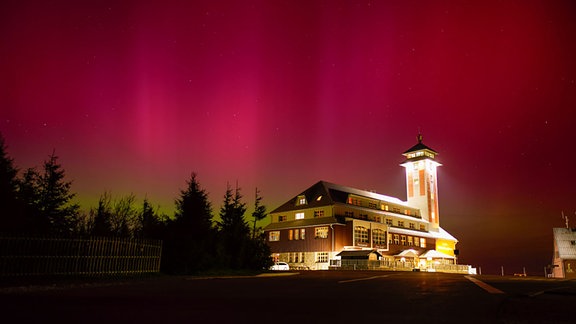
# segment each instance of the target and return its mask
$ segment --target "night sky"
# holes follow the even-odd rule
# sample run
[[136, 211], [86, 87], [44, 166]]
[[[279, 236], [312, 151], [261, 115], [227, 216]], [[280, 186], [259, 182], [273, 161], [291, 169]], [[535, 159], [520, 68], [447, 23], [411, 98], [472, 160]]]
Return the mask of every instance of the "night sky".
[[141, 201], [145, 196], [171, 214], [174, 200], [193, 171], [208, 192], [217, 215], [228, 181], [233, 187], [237, 181], [249, 205], [253, 204], [254, 188], [258, 186], [270, 211], [320, 180], [378, 192], [406, 200], [403, 152], [414, 145], [420, 129], [425, 144], [439, 152], [440, 225], [459, 239], [460, 262], [482, 267], [482, 273], [521, 272], [524, 265], [529, 274], [542, 275], [552, 256], [552, 227], [563, 227], [562, 210], [576, 227], [576, 156], [574, 128], [576, 117], [576, 7], [572, 1], [100, 1], [3, 1], [0, 5], [0, 128], [15, 164], [22, 169], [39, 165], [55, 150], [84, 210], [94, 206], [103, 191], [118, 196], [134, 193]]

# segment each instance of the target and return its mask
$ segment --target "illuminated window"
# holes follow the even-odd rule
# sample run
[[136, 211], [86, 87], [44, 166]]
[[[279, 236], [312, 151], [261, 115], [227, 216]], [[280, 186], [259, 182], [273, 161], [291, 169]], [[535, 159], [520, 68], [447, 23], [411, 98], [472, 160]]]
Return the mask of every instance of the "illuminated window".
[[425, 231], [425, 225], [424, 224], [420, 224], [419, 227], [421, 231]]
[[305, 196], [303, 195], [301, 195], [297, 197], [297, 205], [303, 205], [307, 204], [307, 201]]
[[316, 228], [315, 229], [315, 238], [320, 238], [324, 239], [328, 237], [328, 227], [318, 227]]
[[305, 238], [305, 229], [300, 229], [300, 239], [304, 240]]
[[426, 248], [426, 239], [424, 238], [420, 238], [420, 247], [425, 248]]
[[388, 234], [387, 237], [388, 235], [388, 240], [389, 244], [392, 244], [392, 234]]
[[304, 258], [305, 254], [302, 252], [300, 252], [300, 262], [303, 263], [305, 262]]
[[356, 243], [368, 243], [368, 230], [366, 227], [360, 226], [355, 226], [354, 229], [354, 239]]
[[374, 229], [372, 232], [372, 238], [373, 244], [379, 245], [383, 245], [386, 244], [386, 232], [381, 229]]
[[316, 262], [320, 263], [324, 263], [328, 262], [328, 252], [317, 252], [316, 255]]
[[295, 215], [295, 219], [304, 219], [304, 213], [296, 213]]
[[300, 233], [299, 229], [295, 229], [294, 232], [294, 240], [299, 240], [299, 233]]
[[316, 218], [320, 217], [324, 217], [324, 210], [315, 210], [314, 213], [314, 217]]
[[296, 252], [295, 254], [294, 252], [294, 257], [293, 259], [295, 263], [299, 262], [299, 257], [300, 253]]
[[321, 201], [322, 197], [322, 195], [319, 195], [316, 199], [316, 201]]
[[398, 245], [399, 243], [399, 236], [398, 234], [394, 234], [394, 244]]
[[398, 226], [400, 227], [404, 227], [404, 221], [398, 221]]
[[278, 216], [278, 221], [281, 222], [285, 221], [287, 220], [287, 216], [285, 215], [282, 215]]
[[413, 241], [413, 237], [411, 236], [409, 236], [407, 237], [408, 243], [409, 246], [413, 246], [414, 245]]
[[288, 238], [289, 240], [293, 240], [293, 230], [289, 230], [288, 233]]
[[407, 236], [403, 235], [401, 237], [401, 245], [405, 246], [406, 244], [406, 237]]
[[382, 203], [380, 207], [382, 211], [383, 210], [384, 210], [388, 211], [389, 209], [388, 205], [383, 204]]
[[414, 245], [416, 246], [420, 246], [420, 239], [418, 237], [414, 237]]
[[269, 234], [269, 241], [279, 241], [280, 239], [280, 231], [270, 231]]
[[392, 226], [392, 219], [388, 219], [388, 217], [385, 221], [386, 225]]
[[415, 224], [413, 223], [409, 223], [409, 228], [411, 229], [415, 229]]

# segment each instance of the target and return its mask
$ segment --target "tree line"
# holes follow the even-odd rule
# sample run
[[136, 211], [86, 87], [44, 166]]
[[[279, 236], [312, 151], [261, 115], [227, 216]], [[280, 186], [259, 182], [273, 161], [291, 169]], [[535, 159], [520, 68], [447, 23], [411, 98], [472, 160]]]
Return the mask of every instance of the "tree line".
[[0, 134], [0, 233], [4, 235], [22, 235], [72, 237], [88, 237], [92, 236], [154, 239], [163, 240], [162, 271], [166, 273], [187, 274], [224, 269], [239, 269], [260, 270], [271, 265], [270, 250], [266, 243], [261, 230], [255, 224], [267, 216], [266, 208], [262, 203], [262, 196], [257, 188], [252, 217], [253, 227], [245, 217], [247, 208], [240, 187], [227, 186], [219, 212], [219, 220], [214, 219], [213, 208], [206, 191], [201, 186], [194, 172], [175, 200], [175, 211], [173, 217], [160, 213], [146, 197], [140, 205], [133, 194], [115, 198], [108, 191], [101, 195], [96, 206], [84, 212], [73, 200], [76, 194], [71, 191], [72, 182], [65, 179], [65, 172], [54, 151], [43, 163], [40, 169], [31, 168], [21, 171], [14, 165], [14, 161], [8, 154], [4, 139]]

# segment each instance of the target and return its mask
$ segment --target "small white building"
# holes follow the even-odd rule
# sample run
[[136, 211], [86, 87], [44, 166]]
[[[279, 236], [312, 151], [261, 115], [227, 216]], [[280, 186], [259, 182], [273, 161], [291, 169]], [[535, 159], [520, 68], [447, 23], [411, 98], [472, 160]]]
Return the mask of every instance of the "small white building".
[[552, 277], [557, 278], [568, 278], [572, 279], [576, 278], [576, 228], [553, 228], [554, 244], [554, 253], [552, 265], [553, 265], [552, 272]]

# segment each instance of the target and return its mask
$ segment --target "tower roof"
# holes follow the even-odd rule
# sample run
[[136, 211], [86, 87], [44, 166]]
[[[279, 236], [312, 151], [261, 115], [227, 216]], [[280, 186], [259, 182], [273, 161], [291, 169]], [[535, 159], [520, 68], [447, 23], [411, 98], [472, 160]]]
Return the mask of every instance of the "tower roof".
[[436, 154], [438, 154], [438, 152], [427, 146], [422, 143], [423, 137], [419, 132], [418, 137], [417, 135], [418, 143], [403, 153], [405, 155], [409, 153], [418, 151], [427, 150], [432, 152]]

